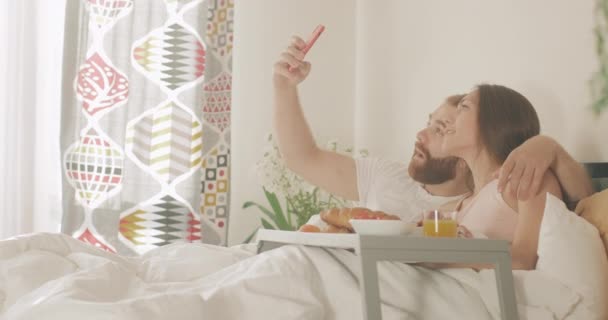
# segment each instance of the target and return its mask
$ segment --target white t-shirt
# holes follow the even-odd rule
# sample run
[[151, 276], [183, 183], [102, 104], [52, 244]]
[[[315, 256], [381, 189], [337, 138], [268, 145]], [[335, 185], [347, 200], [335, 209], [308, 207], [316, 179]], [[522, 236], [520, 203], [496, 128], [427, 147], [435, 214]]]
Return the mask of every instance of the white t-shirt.
[[435, 209], [446, 203], [460, 198], [460, 196], [451, 197], [435, 196], [430, 194], [421, 185], [409, 176], [407, 164], [403, 163], [376, 158], [356, 158], [357, 180], [360, 206], [400, 216], [402, 220], [408, 221], [412, 219], [416, 219], [424, 210]]
[[[460, 198], [460, 196], [451, 197], [433, 196], [424, 189], [421, 184], [415, 181], [409, 176], [407, 165], [403, 163], [376, 158], [355, 158], [357, 175], [357, 183], [359, 198], [359, 206], [400, 216], [402, 220], [407, 221], [417, 220], [419, 216], [424, 210], [435, 209], [446, 203]], [[316, 215], [310, 218], [308, 223], [322, 227], [326, 224]]]

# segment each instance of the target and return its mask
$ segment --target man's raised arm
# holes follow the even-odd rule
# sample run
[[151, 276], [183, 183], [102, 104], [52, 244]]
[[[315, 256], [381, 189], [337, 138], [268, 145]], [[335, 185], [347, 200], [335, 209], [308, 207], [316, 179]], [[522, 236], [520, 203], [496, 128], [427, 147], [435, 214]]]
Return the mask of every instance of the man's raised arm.
[[358, 200], [357, 177], [355, 162], [353, 158], [333, 152], [320, 149], [315, 142], [302, 110], [298, 95], [297, 85], [308, 76], [311, 66], [309, 62], [303, 61], [304, 55], [301, 50], [306, 44], [300, 37], [294, 37], [291, 44], [282, 54], [274, 66], [273, 82], [274, 88], [274, 126], [280, 152], [288, 168], [309, 182], [332, 193], [350, 200]]

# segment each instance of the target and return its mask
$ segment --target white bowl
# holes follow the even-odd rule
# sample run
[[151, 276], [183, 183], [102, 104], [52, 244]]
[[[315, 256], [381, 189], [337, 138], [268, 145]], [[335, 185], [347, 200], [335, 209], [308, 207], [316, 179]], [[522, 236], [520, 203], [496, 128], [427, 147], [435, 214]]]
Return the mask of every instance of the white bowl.
[[414, 223], [411, 223], [400, 220], [382, 220], [360, 219], [350, 219], [349, 221], [353, 227], [356, 233], [360, 234], [369, 235], [403, 235], [408, 234], [414, 230], [415, 230], [416, 226]]

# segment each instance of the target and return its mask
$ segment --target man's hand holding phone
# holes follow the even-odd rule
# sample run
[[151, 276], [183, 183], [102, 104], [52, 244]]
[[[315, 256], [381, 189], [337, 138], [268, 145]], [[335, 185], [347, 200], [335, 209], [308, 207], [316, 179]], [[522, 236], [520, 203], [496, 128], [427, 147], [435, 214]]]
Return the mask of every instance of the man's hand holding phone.
[[291, 42], [287, 49], [281, 54], [279, 59], [274, 66], [274, 80], [275, 86], [296, 86], [306, 78], [310, 72], [311, 64], [304, 60], [306, 54], [312, 47], [320, 35], [324, 30], [324, 26], [319, 25], [315, 30], [307, 42], [296, 36], [292, 37]]

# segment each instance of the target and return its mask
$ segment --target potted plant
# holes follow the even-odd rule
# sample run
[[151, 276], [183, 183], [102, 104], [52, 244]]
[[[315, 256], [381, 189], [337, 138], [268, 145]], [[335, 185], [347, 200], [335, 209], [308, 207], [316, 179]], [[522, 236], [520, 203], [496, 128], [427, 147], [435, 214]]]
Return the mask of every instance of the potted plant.
[[[255, 165], [256, 174], [264, 192], [267, 204], [263, 205], [249, 200], [243, 204], [243, 209], [256, 208], [261, 215], [261, 228], [293, 231], [297, 230], [313, 216], [323, 210], [336, 207], [351, 207], [352, 203], [310, 184], [287, 168], [280, 154], [278, 147], [271, 133], [267, 137], [267, 147], [262, 158]], [[337, 141], [333, 140], [327, 143], [327, 149], [352, 156], [356, 151], [352, 147], [340, 148]], [[365, 157], [369, 154], [367, 150], [363, 149], [356, 152], [359, 157]], [[259, 227], [244, 241], [248, 242], [252, 240]]]

